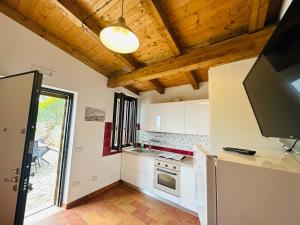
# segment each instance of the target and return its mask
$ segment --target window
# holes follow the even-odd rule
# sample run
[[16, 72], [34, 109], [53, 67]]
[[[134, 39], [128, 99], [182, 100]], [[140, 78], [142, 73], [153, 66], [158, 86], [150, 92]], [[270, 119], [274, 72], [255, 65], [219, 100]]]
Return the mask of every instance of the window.
[[133, 97], [128, 96], [122, 93], [115, 93], [114, 104], [113, 122], [112, 143], [112, 149], [121, 151], [122, 147], [134, 146], [136, 142], [136, 134], [137, 112], [137, 99]]

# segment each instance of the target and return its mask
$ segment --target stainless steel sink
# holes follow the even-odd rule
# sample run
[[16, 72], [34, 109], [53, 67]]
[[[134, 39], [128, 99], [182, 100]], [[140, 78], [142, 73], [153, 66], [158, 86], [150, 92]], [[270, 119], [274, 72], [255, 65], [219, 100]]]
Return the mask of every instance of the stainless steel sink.
[[148, 153], [153, 154], [157, 152], [148, 149], [136, 148], [135, 148], [130, 150], [131, 152], [144, 153]]
[[140, 148], [134, 148], [136, 149], [132, 149], [129, 151], [141, 153], [146, 152]]

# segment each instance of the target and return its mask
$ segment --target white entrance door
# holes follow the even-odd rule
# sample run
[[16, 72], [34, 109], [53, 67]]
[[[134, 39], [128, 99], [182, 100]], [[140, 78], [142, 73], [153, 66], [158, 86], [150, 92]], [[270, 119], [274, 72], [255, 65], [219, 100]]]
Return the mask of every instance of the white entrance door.
[[38, 99], [41, 87], [42, 77], [43, 76], [36, 71], [26, 73], [2, 78], [0, 78], [0, 225], [22, 225], [23, 223], [26, 199], [28, 188], [31, 189], [28, 183], [31, 163], [32, 149], [32, 144], [34, 139], [35, 127], [37, 117], [38, 105]]

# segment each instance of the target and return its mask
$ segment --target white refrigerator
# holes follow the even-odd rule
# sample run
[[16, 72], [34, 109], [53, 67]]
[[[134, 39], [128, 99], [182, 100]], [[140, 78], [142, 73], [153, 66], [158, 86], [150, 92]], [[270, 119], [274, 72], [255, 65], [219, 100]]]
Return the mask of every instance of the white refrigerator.
[[300, 225], [300, 156], [295, 154], [286, 154], [281, 151], [260, 151], [254, 156], [245, 156], [235, 153], [224, 152], [217, 157], [208, 154], [204, 151], [198, 151], [195, 155], [197, 209], [201, 225]]

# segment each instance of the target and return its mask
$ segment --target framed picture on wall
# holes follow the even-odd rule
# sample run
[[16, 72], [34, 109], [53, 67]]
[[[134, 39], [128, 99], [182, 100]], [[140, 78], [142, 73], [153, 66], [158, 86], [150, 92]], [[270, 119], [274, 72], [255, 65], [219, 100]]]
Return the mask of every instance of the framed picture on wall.
[[104, 122], [105, 120], [105, 110], [91, 107], [85, 107], [85, 121], [89, 121]]

